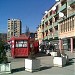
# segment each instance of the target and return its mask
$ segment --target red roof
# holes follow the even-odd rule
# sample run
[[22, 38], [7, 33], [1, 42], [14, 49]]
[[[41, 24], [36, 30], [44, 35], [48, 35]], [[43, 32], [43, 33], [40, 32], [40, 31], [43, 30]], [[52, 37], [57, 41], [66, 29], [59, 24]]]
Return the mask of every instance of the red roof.
[[30, 38], [28, 37], [24, 34], [23, 34], [18, 37], [13, 36], [10, 40], [14, 40], [12, 39], [17, 40], [21, 40], [19, 39], [23, 40], [26, 39], [24, 40], [28, 40]]

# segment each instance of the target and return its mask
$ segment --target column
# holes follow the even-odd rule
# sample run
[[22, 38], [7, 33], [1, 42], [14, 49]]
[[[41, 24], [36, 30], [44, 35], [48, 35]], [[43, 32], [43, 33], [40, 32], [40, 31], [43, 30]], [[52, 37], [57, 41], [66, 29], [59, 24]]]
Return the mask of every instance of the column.
[[71, 54], [73, 51], [73, 38], [70, 38], [71, 48]]
[[60, 53], [64, 53], [63, 46], [63, 40], [59, 39], [59, 47]]

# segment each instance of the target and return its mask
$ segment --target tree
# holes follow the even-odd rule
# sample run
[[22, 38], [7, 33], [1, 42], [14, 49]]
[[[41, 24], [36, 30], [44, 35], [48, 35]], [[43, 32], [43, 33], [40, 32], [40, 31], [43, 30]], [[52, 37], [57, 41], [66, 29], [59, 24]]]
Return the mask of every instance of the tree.
[[5, 49], [4, 45], [6, 44], [1, 40], [0, 41], [0, 63], [6, 63], [7, 62], [7, 58]]

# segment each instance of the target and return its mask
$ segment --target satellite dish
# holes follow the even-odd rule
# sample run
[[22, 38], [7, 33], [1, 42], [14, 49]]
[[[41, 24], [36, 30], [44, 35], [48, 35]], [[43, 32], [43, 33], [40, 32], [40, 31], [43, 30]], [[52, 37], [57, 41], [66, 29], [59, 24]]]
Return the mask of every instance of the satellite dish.
[[52, 9], [53, 11], [56, 10], [56, 9], [55, 5]]
[[49, 11], [45, 11], [45, 14], [49, 13], [47, 12]]
[[59, 14], [59, 17], [64, 17], [64, 15], [61, 11]]

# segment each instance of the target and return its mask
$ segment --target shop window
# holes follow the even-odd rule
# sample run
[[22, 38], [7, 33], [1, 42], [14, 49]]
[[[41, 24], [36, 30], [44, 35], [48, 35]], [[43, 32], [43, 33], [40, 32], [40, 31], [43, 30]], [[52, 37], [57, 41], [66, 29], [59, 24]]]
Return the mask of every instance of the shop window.
[[16, 47], [18, 48], [22, 47], [23, 48], [27, 48], [28, 44], [27, 46], [27, 41], [23, 40], [19, 41], [16, 41]]

